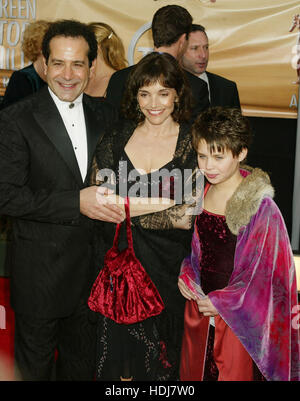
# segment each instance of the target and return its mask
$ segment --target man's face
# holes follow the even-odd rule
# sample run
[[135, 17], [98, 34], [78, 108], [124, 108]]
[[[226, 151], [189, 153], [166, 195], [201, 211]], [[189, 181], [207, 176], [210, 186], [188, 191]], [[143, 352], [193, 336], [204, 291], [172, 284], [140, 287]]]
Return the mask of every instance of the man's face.
[[182, 64], [184, 68], [195, 75], [199, 75], [206, 71], [207, 66], [209, 58], [209, 47], [208, 40], [205, 33], [200, 31], [196, 31], [189, 34], [188, 46], [182, 58]]
[[88, 82], [91, 72], [94, 68], [94, 62], [91, 68], [89, 65], [88, 54], [89, 48], [88, 44], [83, 37], [72, 37], [56, 36], [50, 42], [50, 53], [47, 65], [45, 63], [45, 73], [47, 77], [47, 81], [50, 88], [60, 100], [71, 102], [75, 100], [84, 90]]

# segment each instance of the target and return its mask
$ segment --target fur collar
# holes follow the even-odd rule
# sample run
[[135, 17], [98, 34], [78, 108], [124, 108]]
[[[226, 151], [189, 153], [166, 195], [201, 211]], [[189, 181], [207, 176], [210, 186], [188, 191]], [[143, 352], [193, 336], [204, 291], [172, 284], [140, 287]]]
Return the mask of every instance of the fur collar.
[[268, 174], [258, 168], [253, 168], [248, 166], [244, 166], [240, 169], [249, 174], [243, 180], [227, 203], [225, 212], [226, 222], [231, 232], [235, 235], [237, 235], [241, 227], [247, 225], [250, 221], [251, 217], [257, 212], [262, 201], [266, 196], [273, 198], [274, 194], [274, 189], [271, 184]]

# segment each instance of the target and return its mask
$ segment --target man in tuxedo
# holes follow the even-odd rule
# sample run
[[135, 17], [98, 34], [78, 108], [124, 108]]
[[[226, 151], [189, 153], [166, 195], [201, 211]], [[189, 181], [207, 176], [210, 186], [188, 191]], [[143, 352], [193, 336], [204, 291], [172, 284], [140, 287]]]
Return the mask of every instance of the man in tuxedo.
[[181, 61], [184, 68], [208, 84], [210, 102], [211, 106], [235, 107], [240, 108], [240, 101], [236, 83], [218, 75], [206, 71], [209, 59], [209, 44], [207, 35], [203, 26], [197, 24], [193, 24], [191, 30], [188, 41], [188, 45], [184, 53]]
[[[153, 17], [152, 24], [152, 34], [155, 51], [169, 53], [179, 61], [187, 45], [187, 40], [192, 24], [192, 17], [186, 9], [180, 6], [174, 5], [168, 5], [157, 10]], [[131, 66], [114, 73], [110, 79], [107, 89], [106, 97], [108, 101], [120, 110], [123, 95], [126, 85], [127, 79], [134, 66]], [[209, 106], [207, 84], [203, 81], [198, 80], [192, 73], [185, 71], [186, 77], [192, 91], [194, 105], [192, 113], [194, 118], [203, 110]]]
[[[92, 157], [97, 141], [109, 131], [110, 124], [117, 118], [113, 106], [82, 94], [93, 71], [97, 52], [97, 42], [95, 36], [86, 25], [76, 21], [62, 20], [52, 24], [44, 36], [42, 48], [48, 85], [36, 93], [7, 108], [0, 113], [0, 213], [13, 217], [12, 240], [8, 256], [10, 264], [11, 302], [15, 312], [15, 360], [23, 380], [49, 380], [53, 378], [60, 380], [92, 380], [94, 375], [95, 343], [96, 325], [87, 306], [87, 299], [94, 276], [91, 251], [93, 218], [117, 223], [123, 220], [116, 207], [97, 203], [96, 196], [97, 187], [88, 187], [87, 177]], [[54, 364], [56, 350], [58, 351], [56, 364]]]

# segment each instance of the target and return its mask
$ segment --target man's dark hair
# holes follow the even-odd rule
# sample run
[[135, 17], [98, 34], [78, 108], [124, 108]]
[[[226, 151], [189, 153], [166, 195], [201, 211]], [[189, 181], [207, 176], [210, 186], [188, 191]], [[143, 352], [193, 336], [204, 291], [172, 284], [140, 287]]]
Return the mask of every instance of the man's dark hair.
[[177, 42], [182, 34], [186, 34], [186, 39], [190, 31], [193, 19], [189, 12], [184, 8], [180, 6], [174, 5], [168, 5], [157, 10], [153, 17], [152, 24], [152, 33], [154, 45], [157, 48], [164, 46], [169, 46]]
[[98, 46], [96, 38], [94, 33], [88, 25], [75, 20], [60, 20], [52, 23], [47, 31], [44, 36], [42, 44], [42, 53], [46, 60], [46, 63], [48, 63], [50, 52], [50, 41], [55, 37], [60, 36], [77, 38], [78, 37], [83, 37], [88, 44], [89, 48], [88, 54], [89, 64], [91, 67], [92, 62], [97, 56], [97, 52]]
[[140, 123], [145, 120], [145, 116], [140, 110], [138, 103], [138, 92], [141, 87], [150, 85], [159, 82], [162, 86], [175, 89], [177, 94], [178, 98], [174, 105], [172, 116], [175, 121], [180, 123], [184, 121], [189, 121], [192, 105], [192, 97], [191, 90], [187, 81], [185, 75], [178, 62], [174, 57], [167, 53], [152, 52], [141, 59], [135, 66], [128, 78], [127, 85], [124, 95], [122, 105], [122, 110], [125, 118], [135, 121], [136, 123]]
[[206, 36], [207, 38], [207, 34], [205, 30], [205, 27], [199, 24], [192, 24], [191, 28], [190, 33], [192, 32], [196, 32], [198, 31], [203, 32]]

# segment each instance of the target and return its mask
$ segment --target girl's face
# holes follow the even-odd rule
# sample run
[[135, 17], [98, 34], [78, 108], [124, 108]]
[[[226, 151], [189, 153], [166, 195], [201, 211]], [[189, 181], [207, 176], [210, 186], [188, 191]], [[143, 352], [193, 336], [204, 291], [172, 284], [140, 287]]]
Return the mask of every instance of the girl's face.
[[177, 91], [173, 88], [168, 88], [163, 86], [158, 82], [153, 83], [148, 86], [144, 86], [139, 89], [137, 96], [137, 100], [141, 110], [145, 117], [150, 123], [155, 125], [159, 125], [163, 123], [167, 120], [172, 118], [171, 115], [174, 109], [174, 104], [177, 99]]
[[239, 165], [242, 160], [244, 160], [247, 154], [247, 149], [243, 149], [240, 154], [236, 157], [232, 154], [231, 150], [224, 149], [224, 152], [220, 152], [216, 151], [211, 153], [210, 148], [204, 139], [199, 142], [197, 153], [198, 153], [198, 165], [207, 179], [211, 184], [218, 184], [227, 181], [239, 173]]

